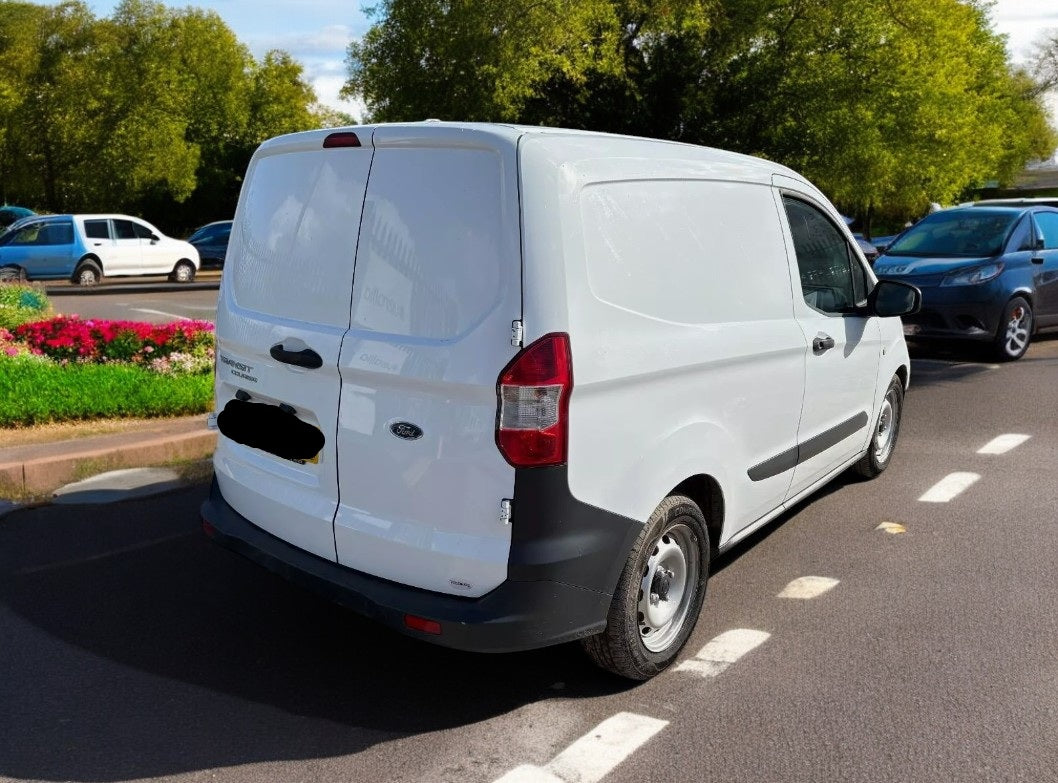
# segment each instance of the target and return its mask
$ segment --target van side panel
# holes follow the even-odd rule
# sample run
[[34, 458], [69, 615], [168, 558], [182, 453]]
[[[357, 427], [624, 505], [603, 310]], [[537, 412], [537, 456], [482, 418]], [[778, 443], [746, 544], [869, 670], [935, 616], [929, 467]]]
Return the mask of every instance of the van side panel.
[[[753, 482], [749, 469], [795, 446], [804, 385], [804, 339], [793, 317], [790, 272], [768, 174], [733, 162], [699, 163], [691, 147], [616, 140], [614, 149], [588, 154], [580, 141], [532, 140], [523, 145], [523, 168], [527, 171], [551, 161], [557, 174], [526, 176], [525, 189], [557, 187], [548, 201], [562, 203], [562, 255], [575, 380], [570, 406], [569, 486], [576, 499], [627, 517], [644, 521], [671, 488], [696, 473], [714, 476], [724, 492], [726, 522], [722, 541], [780, 504], [791, 481], [791, 469]], [[526, 327], [536, 331], [530, 313], [545, 312], [549, 305], [538, 306], [535, 287], [528, 282], [535, 264], [555, 264], [526, 248]], [[554, 217], [534, 208], [545, 195], [526, 196], [526, 237]]]
[[495, 446], [496, 384], [500, 371], [518, 350], [511, 343], [511, 323], [521, 317], [521, 270], [515, 142], [479, 134], [432, 136], [429, 126], [407, 129], [389, 128], [375, 138], [376, 147], [357, 258], [350, 329], [341, 352], [342, 387], [338, 431], [340, 502], [334, 526], [339, 563], [359, 571], [431, 591], [474, 597], [484, 595], [507, 579], [511, 528], [501, 517], [501, 501], [513, 497], [515, 472]]

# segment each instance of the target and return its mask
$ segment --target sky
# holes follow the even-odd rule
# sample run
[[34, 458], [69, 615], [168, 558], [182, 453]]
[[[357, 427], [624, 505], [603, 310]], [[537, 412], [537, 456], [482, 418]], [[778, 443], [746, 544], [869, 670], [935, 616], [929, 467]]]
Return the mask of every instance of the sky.
[[[362, 8], [374, 4], [372, 0], [207, 0], [187, 0], [183, 2], [166, 2], [169, 6], [181, 7], [189, 4], [216, 11], [258, 58], [268, 50], [277, 48], [286, 50], [302, 63], [321, 103], [352, 113], [359, 118], [362, 108], [355, 103], [340, 101], [338, 94], [346, 77], [344, 58], [348, 43], [368, 30], [371, 23]], [[996, 30], [1008, 36], [1008, 46], [1015, 62], [1025, 62], [1031, 57], [1033, 43], [1042, 31], [1058, 28], [1058, 0], [996, 0], [993, 16]], [[110, 15], [117, 0], [89, 0], [89, 4], [98, 16]]]

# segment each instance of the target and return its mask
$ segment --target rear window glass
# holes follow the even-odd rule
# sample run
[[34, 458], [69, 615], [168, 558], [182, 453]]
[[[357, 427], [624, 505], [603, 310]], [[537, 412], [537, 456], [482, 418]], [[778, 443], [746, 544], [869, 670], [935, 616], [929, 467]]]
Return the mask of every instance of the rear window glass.
[[232, 262], [233, 293], [239, 305], [263, 314], [331, 327], [348, 328], [356, 245], [371, 153], [365, 149], [320, 150], [269, 154], [255, 161], [242, 197], [240, 222], [231, 236], [229, 251]]
[[84, 224], [85, 234], [88, 238], [109, 239], [109, 233], [108, 220], [85, 220]]
[[1058, 249], [1058, 213], [1042, 212], [1035, 215], [1037, 224], [1043, 236], [1045, 249]]
[[962, 210], [936, 213], [925, 218], [907, 231], [887, 249], [887, 255], [926, 257], [932, 256], [947, 257], [980, 257], [997, 255], [1002, 252], [1005, 241], [1019, 215], [1014, 211], [987, 211], [981, 208], [969, 208]]
[[352, 316], [353, 327], [401, 336], [438, 339], [455, 338], [472, 329], [494, 309], [500, 297], [502, 263], [520, 269], [518, 257], [501, 258], [503, 199], [501, 162], [497, 153], [479, 149], [381, 149], [376, 152], [357, 257]]

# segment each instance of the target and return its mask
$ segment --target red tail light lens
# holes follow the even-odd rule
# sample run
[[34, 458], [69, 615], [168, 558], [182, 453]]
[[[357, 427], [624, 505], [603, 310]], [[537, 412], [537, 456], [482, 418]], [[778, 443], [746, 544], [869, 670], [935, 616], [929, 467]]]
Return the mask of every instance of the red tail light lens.
[[562, 333], [551, 333], [534, 342], [517, 355], [500, 375], [497, 386], [498, 396], [497, 444], [505, 459], [514, 467], [536, 467], [566, 463], [568, 444], [568, 404], [573, 383], [569, 335]]
[[416, 616], [409, 614], [404, 614], [404, 623], [406, 627], [425, 633], [435, 635], [442, 635], [442, 629], [439, 622]]
[[361, 143], [357, 135], [352, 132], [337, 132], [329, 134], [324, 140], [323, 148], [361, 147]]

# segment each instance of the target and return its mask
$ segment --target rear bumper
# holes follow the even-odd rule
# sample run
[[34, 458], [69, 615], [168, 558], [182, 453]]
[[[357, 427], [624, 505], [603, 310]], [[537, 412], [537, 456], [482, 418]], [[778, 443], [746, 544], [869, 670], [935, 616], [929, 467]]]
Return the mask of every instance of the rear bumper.
[[[519, 506], [516, 483], [515, 528], [521, 527], [521, 535], [513, 535], [508, 580], [493, 591], [478, 599], [461, 598], [417, 589], [358, 572], [299, 549], [253, 525], [226, 503], [214, 478], [209, 498], [201, 508], [204, 532], [210, 539], [283, 577], [352, 610], [403, 633], [447, 647], [476, 652], [508, 652], [538, 648], [581, 638], [603, 630], [617, 578], [640, 527], [639, 523], [580, 504], [568, 496], [551, 500], [536, 498]], [[442, 633], [432, 634], [407, 628], [405, 614], [436, 621]], [[542, 502], [562, 516], [546, 520], [531, 520], [535, 504], [538, 510]], [[586, 525], [580, 526], [564, 510], [576, 509]], [[556, 525], [565, 526], [564, 535], [550, 536]], [[565, 480], [564, 467], [560, 474], [544, 481]], [[567, 582], [569, 576], [580, 577], [581, 584]], [[542, 534], [531, 541], [524, 538], [535, 533]]]

